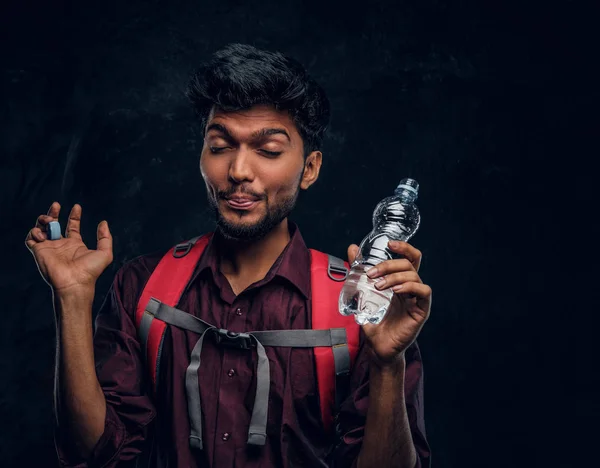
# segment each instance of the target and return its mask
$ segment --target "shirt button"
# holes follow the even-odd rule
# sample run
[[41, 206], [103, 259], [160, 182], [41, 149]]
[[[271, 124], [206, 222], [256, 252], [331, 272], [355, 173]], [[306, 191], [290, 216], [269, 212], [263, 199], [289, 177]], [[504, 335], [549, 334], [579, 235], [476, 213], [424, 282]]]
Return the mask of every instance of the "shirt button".
[[236, 371], [234, 369], [230, 369], [228, 372], [228, 376], [230, 377], [234, 377], [236, 375]]
[[235, 312], [237, 314], [235, 315], [241, 316], [242, 314], [242, 312], [240, 308], [237, 308]]
[[227, 432], [225, 432], [222, 436], [222, 440], [225, 441], [229, 440], [230, 436], [231, 435]]

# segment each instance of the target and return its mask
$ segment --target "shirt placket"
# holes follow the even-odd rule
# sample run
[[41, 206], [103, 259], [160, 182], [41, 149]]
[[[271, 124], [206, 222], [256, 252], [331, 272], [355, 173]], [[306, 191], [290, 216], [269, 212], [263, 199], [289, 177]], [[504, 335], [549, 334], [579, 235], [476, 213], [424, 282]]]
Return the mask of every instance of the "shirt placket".
[[[215, 463], [220, 467], [235, 467], [235, 454], [238, 449], [246, 444], [248, 427], [245, 423], [244, 395], [240, 389], [248, 387], [249, 383], [240, 381], [248, 376], [243, 367], [247, 361], [246, 353], [253, 352], [249, 350], [242, 350], [222, 345], [222, 361], [219, 390], [217, 427], [215, 436]], [[247, 305], [240, 301], [235, 301], [231, 307], [228, 315], [223, 321], [223, 325], [230, 330], [241, 330]]]

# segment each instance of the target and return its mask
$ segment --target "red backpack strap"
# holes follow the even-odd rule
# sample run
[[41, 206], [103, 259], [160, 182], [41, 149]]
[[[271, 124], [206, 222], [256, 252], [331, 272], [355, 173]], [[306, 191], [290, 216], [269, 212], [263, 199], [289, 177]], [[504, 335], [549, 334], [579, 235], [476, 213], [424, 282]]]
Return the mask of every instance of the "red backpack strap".
[[177, 245], [165, 254], [153, 271], [143, 290], [138, 303], [136, 313], [136, 326], [141, 346], [144, 351], [145, 360], [149, 366], [153, 392], [157, 386], [160, 357], [164, 337], [167, 325], [164, 321], [154, 319], [154, 315], [147, 311], [152, 298], [173, 307], [177, 305], [212, 234], [212, 232]]
[[[310, 248], [311, 256], [312, 325], [312, 329], [336, 329], [332, 333], [346, 332], [346, 344], [336, 345], [331, 348], [327, 347], [314, 347], [316, 365], [317, 379], [321, 406], [322, 418], [327, 431], [333, 426], [333, 417], [348, 390], [349, 376], [349, 370], [355, 361], [359, 346], [359, 337], [360, 327], [355, 321], [353, 316], [344, 316], [339, 313], [338, 299], [349, 269], [348, 263], [336, 257], [315, 250]], [[343, 354], [349, 352], [350, 361], [349, 366], [345, 365]]]

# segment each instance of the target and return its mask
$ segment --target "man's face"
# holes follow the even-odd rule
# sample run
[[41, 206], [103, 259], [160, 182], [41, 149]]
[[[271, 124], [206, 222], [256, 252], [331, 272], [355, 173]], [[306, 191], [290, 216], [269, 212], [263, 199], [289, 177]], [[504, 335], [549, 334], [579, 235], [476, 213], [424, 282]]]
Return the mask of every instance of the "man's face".
[[256, 240], [265, 236], [284, 220], [294, 208], [300, 188], [308, 188], [317, 178], [322, 156], [317, 152], [311, 153], [305, 164], [303, 153], [303, 141], [288, 113], [277, 110], [273, 107], [260, 105], [247, 110], [229, 112], [213, 109], [208, 118], [200, 165], [200, 170], [206, 184], [209, 203], [215, 211], [217, 227], [226, 238], [242, 241]]

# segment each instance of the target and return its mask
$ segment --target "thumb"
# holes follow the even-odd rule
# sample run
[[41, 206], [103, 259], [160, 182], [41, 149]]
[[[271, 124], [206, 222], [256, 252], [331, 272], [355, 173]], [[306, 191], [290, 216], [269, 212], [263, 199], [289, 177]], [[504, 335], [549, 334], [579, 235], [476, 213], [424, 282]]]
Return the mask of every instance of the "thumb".
[[351, 244], [348, 248], [347, 252], [348, 258], [349, 263], [352, 264], [354, 261], [359, 251], [359, 246], [355, 244]]
[[107, 221], [103, 220], [105, 221], [100, 222], [97, 229], [97, 249], [111, 254], [112, 255], [113, 240], [108, 225]]

